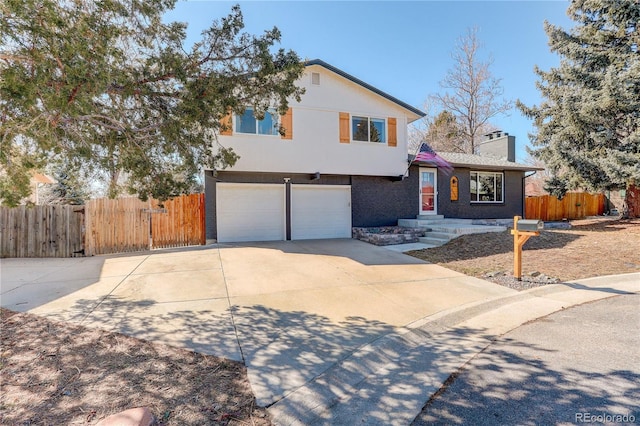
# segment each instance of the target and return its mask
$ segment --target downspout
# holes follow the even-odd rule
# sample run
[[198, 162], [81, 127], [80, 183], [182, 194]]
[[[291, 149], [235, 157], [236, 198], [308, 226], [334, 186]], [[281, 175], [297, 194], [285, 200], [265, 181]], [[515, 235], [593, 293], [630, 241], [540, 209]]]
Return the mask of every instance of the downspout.
[[525, 209], [526, 204], [525, 200], [526, 196], [525, 191], [525, 180], [526, 178], [534, 176], [537, 172], [538, 171], [533, 171], [533, 173], [529, 175], [524, 175], [522, 179], [522, 214], [523, 218], [526, 218]]

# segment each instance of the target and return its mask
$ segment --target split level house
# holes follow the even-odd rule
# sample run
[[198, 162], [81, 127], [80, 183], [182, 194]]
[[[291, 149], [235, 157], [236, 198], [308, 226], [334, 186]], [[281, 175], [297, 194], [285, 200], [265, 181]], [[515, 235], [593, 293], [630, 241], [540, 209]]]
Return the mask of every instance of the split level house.
[[[499, 156], [440, 153], [455, 169], [444, 171], [430, 164], [411, 161], [408, 154], [408, 124], [425, 116], [423, 112], [343, 71], [320, 60], [308, 61], [298, 84], [306, 90], [300, 102], [292, 101], [286, 115], [266, 114], [263, 120], [256, 120], [250, 107], [243, 114], [230, 116], [227, 130], [219, 136], [221, 145], [232, 148], [240, 157], [234, 166], [224, 170], [207, 170], [205, 175], [206, 225], [207, 240], [225, 242], [342, 238], [351, 238], [352, 228], [396, 225], [398, 220], [414, 218], [419, 215], [440, 215], [457, 218], [509, 218], [523, 213], [524, 173], [533, 168], [515, 163], [512, 153], [515, 147], [508, 135], [495, 135], [486, 148], [507, 152], [503, 160]], [[279, 123], [286, 129], [283, 136], [278, 131]]]

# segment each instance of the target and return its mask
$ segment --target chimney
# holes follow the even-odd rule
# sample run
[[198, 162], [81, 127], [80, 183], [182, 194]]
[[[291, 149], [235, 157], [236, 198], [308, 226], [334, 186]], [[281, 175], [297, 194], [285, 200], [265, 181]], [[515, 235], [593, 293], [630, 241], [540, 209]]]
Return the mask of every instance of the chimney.
[[506, 132], [499, 130], [492, 132], [485, 135], [485, 140], [480, 143], [477, 149], [479, 155], [484, 156], [502, 159], [508, 161], [515, 162], [515, 136], [511, 136]]

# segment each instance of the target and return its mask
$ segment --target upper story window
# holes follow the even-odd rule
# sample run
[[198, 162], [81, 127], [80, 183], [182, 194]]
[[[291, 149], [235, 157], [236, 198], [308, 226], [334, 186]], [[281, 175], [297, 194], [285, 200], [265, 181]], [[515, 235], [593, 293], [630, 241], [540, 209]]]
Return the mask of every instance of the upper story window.
[[279, 125], [277, 112], [273, 109], [269, 109], [262, 120], [255, 119], [253, 108], [247, 107], [242, 115], [236, 115], [235, 130], [238, 133], [269, 135], [278, 135], [279, 133], [278, 129]]
[[386, 135], [385, 120], [383, 119], [359, 116], [351, 116], [352, 132], [352, 139], [355, 141], [373, 142], [386, 143]]
[[470, 171], [470, 187], [471, 203], [476, 202], [503, 203], [503, 173], [497, 172], [488, 172]]

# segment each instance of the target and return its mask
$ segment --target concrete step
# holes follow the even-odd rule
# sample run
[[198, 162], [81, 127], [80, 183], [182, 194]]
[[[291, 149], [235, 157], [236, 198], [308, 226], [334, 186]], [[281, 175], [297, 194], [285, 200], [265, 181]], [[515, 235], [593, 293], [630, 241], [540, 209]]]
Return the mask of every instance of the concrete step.
[[[420, 243], [436, 246], [444, 245], [452, 239], [456, 238], [462, 235], [470, 234], [494, 232], [504, 232], [508, 227], [495, 224], [491, 225], [487, 224], [474, 224], [474, 219], [463, 219], [443, 218], [423, 215], [419, 215], [417, 219], [398, 219], [398, 225], [409, 228], [426, 228], [430, 230], [424, 236], [419, 238]], [[428, 219], [421, 219], [424, 217], [428, 217]]]
[[450, 241], [450, 239], [434, 238], [430, 237], [427, 233], [427, 236], [418, 238], [419, 242], [424, 244], [429, 245], [436, 247], [442, 246]]
[[430, 225], [434, 223], [434, 221], [414, 219], [399, 219], [398, 222], [398, 226], [402, 227], [415, 228], [430, 228]]
[[451, 225], [431, 226], [430, 227], [433, 232], [454, 234], [458, 235], [462, 235], [480, 233], [497, 232], [501, 232], [505, 231], [508, 227], [500, 226], [476, 225], [467, 225], [449, 224]]
[[379, 246], [385, 249], [393, 251], [402, 253], [410, 251], [428, 249], [440, 246], [440, 244], [427, 244], [420, 242], [415, 243], [410, 243], [394, 245]]
[[417, 215], [416, 219], [421, 220], [442, 220], [444, 219], [444, 215]]
[[441, 240], [445, 240], [447, 241], [457, 237], [459, 235], [447, 232], [442, 232], [433, 231], [425, 233], [425, 237], [428, 237]]

